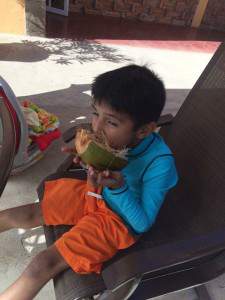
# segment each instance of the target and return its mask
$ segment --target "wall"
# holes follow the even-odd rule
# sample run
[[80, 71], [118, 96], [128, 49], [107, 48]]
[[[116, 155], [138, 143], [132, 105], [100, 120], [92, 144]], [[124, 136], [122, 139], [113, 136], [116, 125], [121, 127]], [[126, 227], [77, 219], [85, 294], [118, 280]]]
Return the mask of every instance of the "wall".
[[0, 0], [0, 32], [18, 34], [25, 34], [26, 32], [25, 10], [25, 0]]
[[0, 0], [0, 33], [25, 34], [30, 35], [41, 36], [45, 36], [46, 16], [46, 0]]
[[46, 1], [44, 0], [26, 0], [26, 31], [27, 35], [40, 36], [45, 36], [46, 18]]
[[225, 31], [225, 0], [209, 0], [205, 13], [204, 17], [201, 24], [200, 28], [214, 29], [218, 30]]
[[138, 19], [143, 21], [176, 25], [185, 26], [190, 26], [199, 0], [130, 0], [70, 0], [70, 11], [83, 13], [90, 14], [97, 14], [107, 16], [117, 17], [129, 19]]

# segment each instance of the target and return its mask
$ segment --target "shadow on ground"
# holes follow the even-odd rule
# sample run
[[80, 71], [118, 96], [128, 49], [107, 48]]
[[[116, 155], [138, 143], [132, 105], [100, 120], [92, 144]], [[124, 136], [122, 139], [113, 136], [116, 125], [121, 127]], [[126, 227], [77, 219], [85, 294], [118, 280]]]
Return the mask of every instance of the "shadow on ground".
[[33, 41], [28, 40], [24, 40], [20, 43], [4, 43], [0, 44], [0, 60], [3, 61], [34, 62], [45, 60], [47, 59], [56, 63], [65, 65], [70, 64], [76, 61], [82, 64], [88, 62], [92, 62], [98, 60], [102, 60], [116, 63], [121, 62], [129, 62], [130, 59], [118, 53], [117, 49], [104, 45], [99, 42], [83, 40], [61, 39], [53, 39], [49, 40], [45, 39], [42, 39]]
[[34, 62], [44, 60], [48, 58], [50, 53], [46, 50], [42, 48], [31, 43], [30, 44], [18, 43], [3, 43], [1, 44], [0, 45], [0, 61], [11, 61], [30, 62]]

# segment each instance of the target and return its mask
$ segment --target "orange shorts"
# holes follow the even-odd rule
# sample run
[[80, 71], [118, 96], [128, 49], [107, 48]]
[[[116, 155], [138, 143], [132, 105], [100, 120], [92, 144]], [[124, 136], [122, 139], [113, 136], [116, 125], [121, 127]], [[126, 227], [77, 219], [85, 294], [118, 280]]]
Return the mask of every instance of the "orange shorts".
[[65, 260], [75, 272], [85, 274], [93, 272], [100, 273], [103, 262], [107, 261], [116, 254], [119, 249], [124, 249], [135, 243], [135, 238], [129, 231], [119, 216], [109, 209], [103, 199], [99, 199], [94, 196], [87, 193], [88, 192], [99, 193], [96, 189], [83, 180], [67, 178], [56, 179], [58, 180], [45, 181], [43, 198], [41, 202], [41, 206], [44, 219], [46, 225], [74, 225], [70, 230], [62, 235], [55, 243], [59, 252]]

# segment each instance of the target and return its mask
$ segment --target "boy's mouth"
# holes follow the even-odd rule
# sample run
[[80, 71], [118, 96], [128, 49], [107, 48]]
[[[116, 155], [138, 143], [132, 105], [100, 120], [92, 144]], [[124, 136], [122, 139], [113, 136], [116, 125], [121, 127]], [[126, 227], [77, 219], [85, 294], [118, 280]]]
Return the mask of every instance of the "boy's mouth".
[[128, 148], [119, 148], [114, 146], [116, 145], [109, 144], [108, 140], [105, 134], [104, 133], [98, 134], [92, 132], [94, 131], [86, 130], [81, 128], [77, 133], [75, 139], [75, 146], [77, 150], [78, 153], [84, 153], [88, 147], [88, 145], [92, 142], [93, 142], [102, 148], [115, 155], [121, 157], [125, 158], [127, 153]]
[[104, 132], [100, 132], [102, 133], [94, 134], [96, 142], [99, 142], [97, 143], [101, 144], [107, 148], [111, 148], [111, 150], [118, 150], [118, 147], [108, 138]]

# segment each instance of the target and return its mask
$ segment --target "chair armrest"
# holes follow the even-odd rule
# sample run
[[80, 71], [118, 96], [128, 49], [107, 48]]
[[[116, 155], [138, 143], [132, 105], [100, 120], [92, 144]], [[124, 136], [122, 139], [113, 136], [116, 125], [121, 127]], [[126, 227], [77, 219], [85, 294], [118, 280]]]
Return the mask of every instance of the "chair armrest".
[[171, 124], [173, 122], [173, 118], [174, 118], [172, 114], [165, 114], [167, 115], [162, 115], [159, 119], [157, 123], [157, 127], [159, 127]]
[[[102, 276], [107, 287], [107, 289], [113, 289], [122, 284], [128, 280], [137, 276], [151, 273], [166, 269], [201, 258], [216, 254], [221, 251], [225, 251], [225, 227], [223, 230], [196, 238], [194, 238], [160, 246], [154, 248], [138, 250], [127, 255], [126, 255], [105, 267], [102, 273]], [[225, 268], [225, 259], [223, 268]]]

